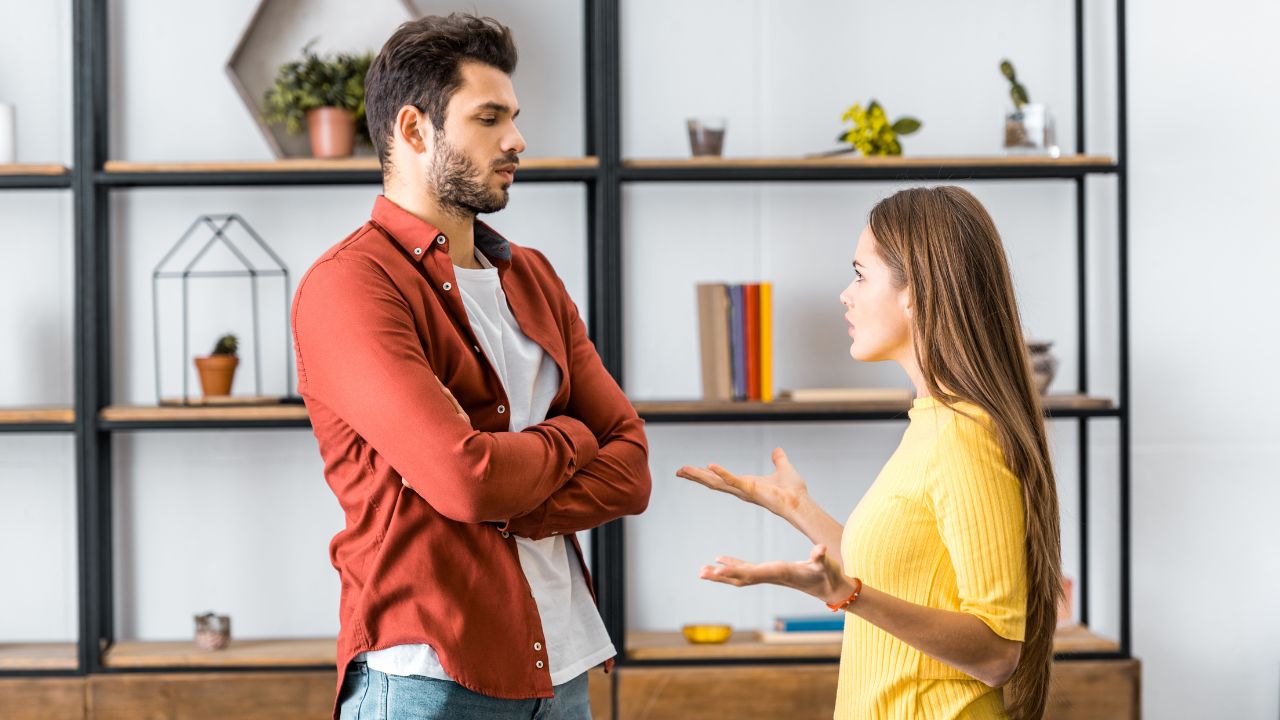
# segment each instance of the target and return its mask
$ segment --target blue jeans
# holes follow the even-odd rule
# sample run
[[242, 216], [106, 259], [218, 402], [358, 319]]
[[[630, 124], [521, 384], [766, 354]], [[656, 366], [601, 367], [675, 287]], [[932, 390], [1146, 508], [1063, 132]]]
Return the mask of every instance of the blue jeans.
[[348, 666], [339, 698], [340, 720], [474, 720], [591, 720], [588, 692], [588, 674], [584, 673], [554, 689], [555, 697], [524, 700], [511, 700], [488, 697], [471, 691], [454, 682], [418, 676], [401, 676], [389, 675], [368, 667], [365, 662], [355, 662]]

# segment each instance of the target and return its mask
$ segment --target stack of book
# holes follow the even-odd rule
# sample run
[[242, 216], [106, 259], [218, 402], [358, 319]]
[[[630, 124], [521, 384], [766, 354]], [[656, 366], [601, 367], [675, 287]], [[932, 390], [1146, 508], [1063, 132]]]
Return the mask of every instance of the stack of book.
[[807, 616], [780, 616], [775, 619], [773, 631], [761, 631], [760, 636], [761, 641], [768, 643], [838, 643], [842, 642], [845, 613]]
[[715, 401], [746, 400], [769, 402], [773, 401], [772, 338], [772, 283], [745, 284], [706, 283], [697, 285], [703, 399]]

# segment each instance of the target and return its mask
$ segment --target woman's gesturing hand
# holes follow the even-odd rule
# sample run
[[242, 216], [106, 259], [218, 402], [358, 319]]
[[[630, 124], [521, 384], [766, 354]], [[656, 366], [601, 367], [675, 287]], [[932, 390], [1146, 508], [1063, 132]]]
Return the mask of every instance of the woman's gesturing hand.
[[716, 558], [718, 565], [702, 567], [699, 578], [739, 587], [760, 584], [771, 584], [794, 588], [828, 603], [838, 603], [844, 601], [853, 592], [854, 584], [843, 572], [840, 564], [828, 555], [824, 545], [815, 545], [812, 550], [809, 560], [800, 562], [774, 561], [755, 564], [724, 556]]
[[711, 489], [730, 494], [743, 500], [760, 506], [781, 517], [787, 518], [796, 511], [807, 494], [807, 487], [804, 480], [790, 463], [785, 453], [780, 447], [771, 453], [776, 472], [766, 476], [736, 475], [716, 464], [711, 464], [707, 468], [683, 467], [677, 472], [677, 476], [696, 482]]

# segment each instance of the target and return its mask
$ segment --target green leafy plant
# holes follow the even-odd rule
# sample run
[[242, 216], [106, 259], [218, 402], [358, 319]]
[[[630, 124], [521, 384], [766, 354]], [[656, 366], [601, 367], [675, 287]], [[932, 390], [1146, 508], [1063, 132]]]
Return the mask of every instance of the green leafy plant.
[[1010, 95], [1016, 109], [1020, 112], [1025, 105], [1030, 103], [1029, 95], [1026, 89], [1017, 79], [1016, 73], [1012, 63], [1006, 59], [1000, 63], [1000, 70], [1002, 74], [1011, 84], [1010, 91]]
[[217, 341], [211, 355], [236, 355], [238, 348], [238, 340], [235, 334], [227, 333], [220, 337]]
[[370, 53], [358, 54], [336, 53], [323, 58], [310, 49], [317, 41], [313, 40], [302, 48], [302, 59], [279, 66], [274, 84], [264, 94], [265, 110], [262, 116], [267, 123], [284, 124], [287, 131], [294, 134], [301, 133], [307, 111], [322, 107], [336, 107], [354, 112], [358, 136], [368, 142], [368, 131], [365, 119], [365, 99], [364, 82], [373, 58]]
[[837, 135], [837, 142], [848, 143], [865, 156], [902, 155], [902, 149], [899, 137], [916, 133], [923, 125], [918, 119], [904, 116], [890, 124], [886, 113], [878, 101], [872, 99], [865, 108], [860, 104], [855, 104], [846, 110], [842, 117], [842, 122], [849, 123], [853, 126]]

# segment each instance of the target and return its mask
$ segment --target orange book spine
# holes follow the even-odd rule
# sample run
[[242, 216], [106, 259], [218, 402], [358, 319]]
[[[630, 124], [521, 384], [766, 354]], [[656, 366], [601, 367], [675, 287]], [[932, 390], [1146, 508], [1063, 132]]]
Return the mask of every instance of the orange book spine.
[[745, 288], [745, 344], [747, 372], [747, 399], [753, 401], [761, 401], [760, 354], [760, 297], [758, 284], [747, 284]]
[[759, 295], [760, 358], [761, 400], [765, 402], [772, 402], [774, 398], [773, 369], [773, 290], [772, 283], [765, 282], [760, 284]]

